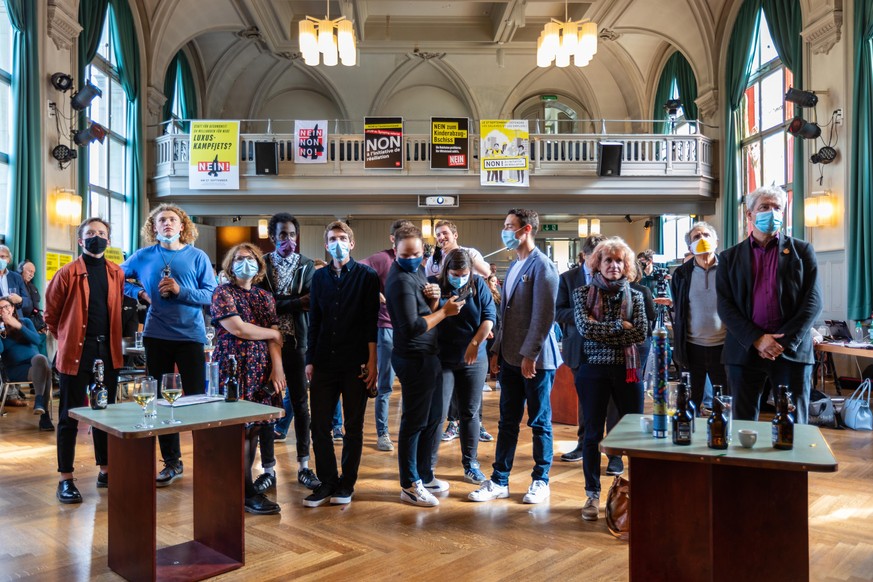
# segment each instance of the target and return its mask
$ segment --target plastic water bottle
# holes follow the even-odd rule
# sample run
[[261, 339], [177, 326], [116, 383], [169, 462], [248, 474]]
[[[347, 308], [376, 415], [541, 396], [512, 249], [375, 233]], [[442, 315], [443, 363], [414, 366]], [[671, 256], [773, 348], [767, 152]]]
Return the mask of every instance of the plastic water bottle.
[[855, 335], [856, 341], [861, 342], [865, 342], [865, 337], [862, 325], [860, 321], [857, 321], [855, 327]]

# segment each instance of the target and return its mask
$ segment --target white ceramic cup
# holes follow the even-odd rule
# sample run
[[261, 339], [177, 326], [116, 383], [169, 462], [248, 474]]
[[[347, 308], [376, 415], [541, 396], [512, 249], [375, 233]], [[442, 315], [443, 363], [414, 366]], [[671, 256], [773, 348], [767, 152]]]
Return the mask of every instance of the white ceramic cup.
[[652, 433], [653, 427], [653, 418], [645, 416], [640, 418], [640, 425], [642, 433]]
[[757, 431], [750, 429], [740, 429], [738, 432], [738, 436], [741, 446], [745, 448], [752, 448], [755, 444], [757, 439], [758, 433]]

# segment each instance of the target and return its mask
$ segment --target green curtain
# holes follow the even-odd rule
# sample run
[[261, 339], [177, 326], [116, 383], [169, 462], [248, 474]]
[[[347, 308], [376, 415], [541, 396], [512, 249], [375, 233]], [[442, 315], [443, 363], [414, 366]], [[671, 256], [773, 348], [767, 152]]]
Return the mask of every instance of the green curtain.
[[722, 236], [723, 248], [729, 248], [739, 241], [739, 224], [738, 207], [743, 194], [739, 160], [741, 153], [739, 143], [740, 108], [753, 63], [753, 50], [758, 40], [758, 29], [761, 11], [761, 0], [745, 0], [738, 13], [729, 43], [726, 66], [726, 75], [724, 87], [726, 98], [726, 105], [723, 126], [723, 149], [724, 171], [722, 178], [723, 221]]
[[131, 253], [139, 248], [139, 225], [142, 224], [141, 207], [143, 200], [144, 139], [142, 133], [142, 97], [140, 89], [140, 62], [136, 28], [128, 0], [110, 0], [111, 9], [113, 42], [120, 80], [128, 100], [127, 115], [127, 181], [127, 202], [129, 225], [128, 240]]
[[854, 28], [854, 73], [852, 141], [850, 160], [850, 183], [847, 190], [848, 206], [848, 253], [848, 318], [856, 320], [868, 318], [873, 310], [873, 226], [873, 171], [869, 162], [873, 157], [873, 0], [860, 0], [855, 3]]
[[[162, 121], [169, 121], [172, 117], [172, 109], [175, 93], [175, 89], [179, 66], [179, 55], [182, 53], [177, 53], [170, 63], [164, 81], [164, 86], [163, 93], [166, 98], [162, 110]], [[162, 128], [161, 132], [166, 131], [166, 128]]]
[[[40, 88], [42, 81], [40, 72], [37, 4], [29, 0], [5, 0], [13, 31], [12, 80], [12, 139], [10, 155], [10, 192], [7, 216], [9, 236], [7, 242], [14, 260], [20, 261], [26, 258], [32, 260], [39, 270], [45, 265], [43, 221], [45, 201], [43, 181], [42, 163], [47, 154], [42, 149], [42, 110], [40, 99]], [[37, 285], [42, 292], [42, 278], [36, 278]]]
[[[802, 27], [802, 16], [800, 3], [795, 0], [763, 0], [763, 10], [776, 49], [783, 63], [794, 75], [793, 86], [804, 89], [803, 72], [803, 40], [800, 34]], [[803, 239], [805, 235], [804, 222], [805, 170], [807, 163], [807, 158], [804, 146], [804, 138], [793, 137], [794, 141], [794, 168], [793, 185], [792, 236]], [[803, 111], [795, 106], [795, 111]]]
[[657, 86], [653, 106], [653, 112], [652, 119], [662, 119], [666, 121], [655, 124], [654, 132], [662, 134], [670, 133], [670, 125], [666, 122], [668, 118], [663, 108], [665, 102], [671, 98], [673, 81], [677, 83], [679, 98], [682, 102], [684, 115], [686, 120], [696, 120], [698, 116], [698, 108], [695, 102], [697, 98], [697, 81], [690, 64], [681, 52], [676, 51], [666, 62]]
[[[77, 77], [78, 89], [85, 85], [87, 67], [97, 54], [99, 47], [99, 43], [108, 6], [109, 0], [80, 0], [78, 17], [82, 30], [78, 37], [78, 64]], [[77, 174], [77, 192], [82, 196], [83, 204], [83, 216], [88, 207], [89, 190], [89, 175], [90, 163], [89, 148], [84, 148], [77, 148], [78, 155]], [[79, 112], [77, 127], [82, 128], [87, 124], [87, 118], [86, 111]]]
[[[172, 107], [175, 95], [177, 81], [181, 85], [180, 104], [181, 108], [180, 115], [182, 119], [193, 119], [197, 118], [196, 90], [191, 67], [183, 51], [179, 51], [169, 65], [164, 84], [164, 94], [166, 98], [163, 108], [163, 121], [172, 119]], [[187, 133], [190, 127], [190, 122], [186, 121], [182, 123], [182, 130]]]
[[652, 217], [651, 248], [657, 254], [663, 254], [664, 250], [664, 234], [665, 218], [662, 216]]

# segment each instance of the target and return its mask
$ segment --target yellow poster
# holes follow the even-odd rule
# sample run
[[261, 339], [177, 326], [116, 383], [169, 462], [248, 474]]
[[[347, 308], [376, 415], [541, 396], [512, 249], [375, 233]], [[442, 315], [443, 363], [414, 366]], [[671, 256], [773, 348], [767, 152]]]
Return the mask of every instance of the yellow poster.
[[115, 247], [107, 247], [104, 255], [106, 259], [120, 265], [124, 261], [123, 252], [121, 248]]
[[191, 122], [189, 149], [189, 189], [239, 189], [239, 121], [202, 120]]
[[73, 261], [73, 255], [65, 253], [46, 252], [46, 264], [45, 266], [46, 280], [50, 281], [60, 268]]
[[529, 133], [527, 120], [480, 120], [480, 185], [488, 186], [529, 187]]

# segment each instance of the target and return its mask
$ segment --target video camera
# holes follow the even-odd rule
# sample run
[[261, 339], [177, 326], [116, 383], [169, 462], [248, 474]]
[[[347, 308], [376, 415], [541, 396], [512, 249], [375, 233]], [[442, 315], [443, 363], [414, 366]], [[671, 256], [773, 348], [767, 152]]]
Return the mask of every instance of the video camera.
[[660, 298], [664, 298], [668, 297], [667, 287], [670, 275], [669, 269], [662, 267], [655, 267], [652, 272], [652, 276], [655, 280], [657, 284], [656, 289], [656, 297]]

